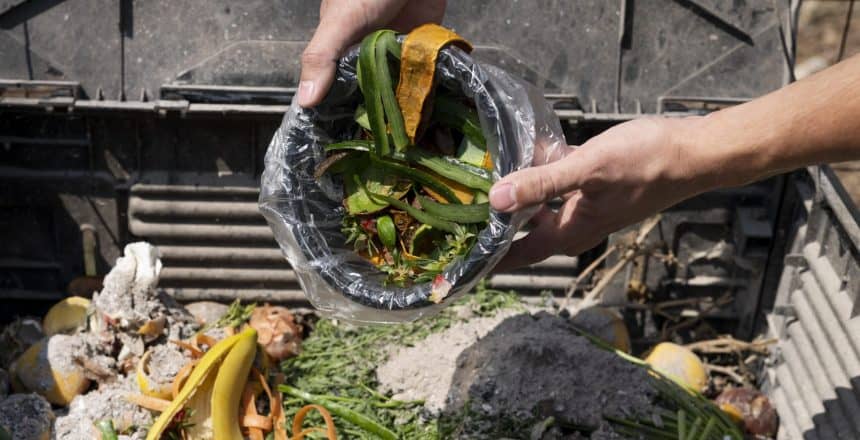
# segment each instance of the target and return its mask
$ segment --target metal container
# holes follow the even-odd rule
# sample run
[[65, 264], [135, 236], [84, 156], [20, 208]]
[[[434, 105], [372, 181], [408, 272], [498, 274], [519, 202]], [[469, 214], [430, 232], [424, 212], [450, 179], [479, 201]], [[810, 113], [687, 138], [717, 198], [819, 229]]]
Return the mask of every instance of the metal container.
[[[233, 299], [305, 304], [301, 291], [256, 207], [263, 154], [295, 92], [301, 53], [318, 19], [318, 2], [246, 1], [0, 0], [0, 225], [0, 296], [5, 302], [0, 318], [44, 311], [48, 304], [71, 293], [90, 293], [129, 241], [146, 240], [160, 247], [164, 264], [161, 287], [180, 300]], [[623, 301], [632, 280], [667, 297], [728, 297], [728, 302], [707, 312], [719, 329], [743, 337], [766, 333], [779, 338], [779, 346], [767, 367], [765, 386], [783, 419], [779, 438], [857, 438], [860, 434], [860, 354], [857, 294], [860, 290], [858, 213], [828, 167], [813, 167], [744, 187], [704, 194], [668, 209], [656, 231], [681, 264], [671, 267], [650, 259], [628, 270], [606, 293], [606, 302]], [[445, 23], [476, 44], [475, 57], [494, 63], [544, 88], [563, 124], [569, 143], [580, 143], [611, 126], [646, 113], [673, 116], [703, 114], [777, 89], [792, 79], [797, 1], [748, 0], [552, 1], [451, 1]], [[491, 276], [490, 286], [536, 294], [546, 290], [560, 296], [602, 248], [576, 258], [556, 256], [526, 269]], [[610, 237], [603, 247], [622, 240], [623, 231]]]

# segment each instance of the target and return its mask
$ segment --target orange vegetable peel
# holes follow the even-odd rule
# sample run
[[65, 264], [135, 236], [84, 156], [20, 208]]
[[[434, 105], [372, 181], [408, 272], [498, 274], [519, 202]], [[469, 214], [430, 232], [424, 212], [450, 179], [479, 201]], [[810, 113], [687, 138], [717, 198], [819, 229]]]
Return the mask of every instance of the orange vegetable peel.
[[425, 106], [432, 91], [437, 57], [440, 50], [451, 43], [470, 53], [472, 47], [470, 43], [454, 32], [435, 24], [425, 24], [415, 29], [406, 36], [401, 47], [401, 54], [400, 75], [396, 93], [397, 101], [403, 115], [405, 129], [410, 142], [414, 144], [416, 135], [421, 124]]

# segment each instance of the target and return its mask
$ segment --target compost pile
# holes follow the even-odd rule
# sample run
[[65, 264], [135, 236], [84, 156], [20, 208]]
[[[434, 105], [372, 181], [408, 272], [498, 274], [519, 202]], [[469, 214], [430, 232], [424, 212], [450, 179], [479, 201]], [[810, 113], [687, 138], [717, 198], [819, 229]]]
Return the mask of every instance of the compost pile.
[[629, 356], [630, 340], [614, 311], [597, 306], [571, 315], [554, 301], [525, 302], [514, 294], [483, 287], [430, 319], [391, 326], [359, 327], [307, 314], [295, 314], [282, 307], [209, 303], [180, 305], [156, 289], [160, 267], [157, 249], [145, 243], [130, 244], [92, 300], [72, 296], [54, 306], [42, 321], [21, 318], [2, 329], [4, 351], [0, 389], [5, 394], [10, 386], [15, 392], [0, 401], [0, 429], [22, 439], [202, 439], [216, 434], [255, 439], [288, 439], [302, 433], [332, 438], [620, 438], [645, 434], [644, 438], [671, 438], [683, 428], [697, 439], [742, 438], [740, 429], [773, 429], [766, 418], [749, 419], [748, 415], [770, 414], [766, 398], [747, 388], [728, 388], [712, 403], [696, 392], [713, 386], [715, 376], [704, 373], [701, 360], [688, 348], [664, 343], [655, 347], [645, 361]]
[[[195, 302], [186, 308], [156, 289], [161, 265], [156, 248], [144, 242], [129, 245], [92, 299], [72, 296], [54, 305], [42, 320], [20, 319], [5, 327], [0, 337], [5, 348], [0, 367], [0, 391], [4, 397], [10, 388], [16, 393], [0, 401], [0, 434], [11, 433], [15, 439], [79, 439], [208, 438], [241, 432], [255, 439], [274, 430], [275, 423], [284, 424], [280, 394], [272, 392], [269, 384], [276, 385], [276, 363], [301, 351], [301, 326], [289, 310], [281, 307]], [[243, 419], [238, 421], [240, 402]], [[283, 430], [276, 438], [287, 438]]]

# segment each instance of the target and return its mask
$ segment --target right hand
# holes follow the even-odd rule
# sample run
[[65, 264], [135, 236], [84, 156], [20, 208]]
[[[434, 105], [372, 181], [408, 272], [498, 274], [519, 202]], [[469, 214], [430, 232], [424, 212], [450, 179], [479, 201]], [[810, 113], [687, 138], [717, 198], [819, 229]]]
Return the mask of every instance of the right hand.
[[718, 163], [703, 163], [696, 144], [690, 142], [701, 120], [696, 118], [677, 120], [653, 117], [633, 120], [609, 129], [575, 149], [565, 149], [550, 163], [521, 170], [506, 176], [494, 185], [489, 195], [493, 208], [501, 212], [511, 212], [546, 203], [560, 196], [565, 201], [557, 213], [544, 207], [531, 219], [535, 226], [526, 237], [514, 242], [509, 252], [496, 268], [497, 271], [513, 269], [539, 262], [554, 254], [577, 255], [593, 247], [611, 233], [645, 218], [682, 200], [710, 188], [707, 170]]
[[320, 103], [328, 91], [334, 79], [336, 62], [350, 46], [372, 31], [385, 27], [401, 32], [407, 32], [415, 27], [428, 22], [440, 23], [444, 15], [447, 0], [323, 0], [320, 9], [320, 22], [311, 40], [301, 56], [302, 70], [296, 99], [301, 107], [312, 107]]

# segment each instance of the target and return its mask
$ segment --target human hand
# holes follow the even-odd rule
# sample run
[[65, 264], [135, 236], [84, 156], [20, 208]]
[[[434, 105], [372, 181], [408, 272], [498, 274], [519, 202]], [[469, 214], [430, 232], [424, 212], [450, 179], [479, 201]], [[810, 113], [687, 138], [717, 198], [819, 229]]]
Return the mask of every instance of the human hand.
[[328, 91], [333, 81], [337, 59], [344, 53], [349, 46], [357, 42], [365, 35], [377, 29], [385, 27], [401, 32], [406, 32], [419, 25], [430, 22], [441, 23], [447, 0], [323, 0], [320, 9], [320, 22], [311, 40], [301, 56], [302, 70], [296, 99], [301, 107], [311, 107], [320, 103]]
[[545, 203], [559, 196], [565, 202], [556, 214], [544, 206], [533, 218], [534, 229], [524, 238], [514, 242], [509, 252], [499, 265], [498, 270], [512, 269], [538, 262], [556, 253], [577, 255], [595, 246], [609, 234], [707, 189], [705, 173], [700, 174], [702, 160], [686, 147], [685, 133], [693, 129], [697, 118], [674, 120], [662, 118], [646, 118], [630, 121], [612, 128], [593, 138], [578, 148], [566, 149], [556, 161], [516, 172], [506, 176], [494, 185], [490, 193], [490, 201], [494, 209], [503, 212], [510, 212]]

